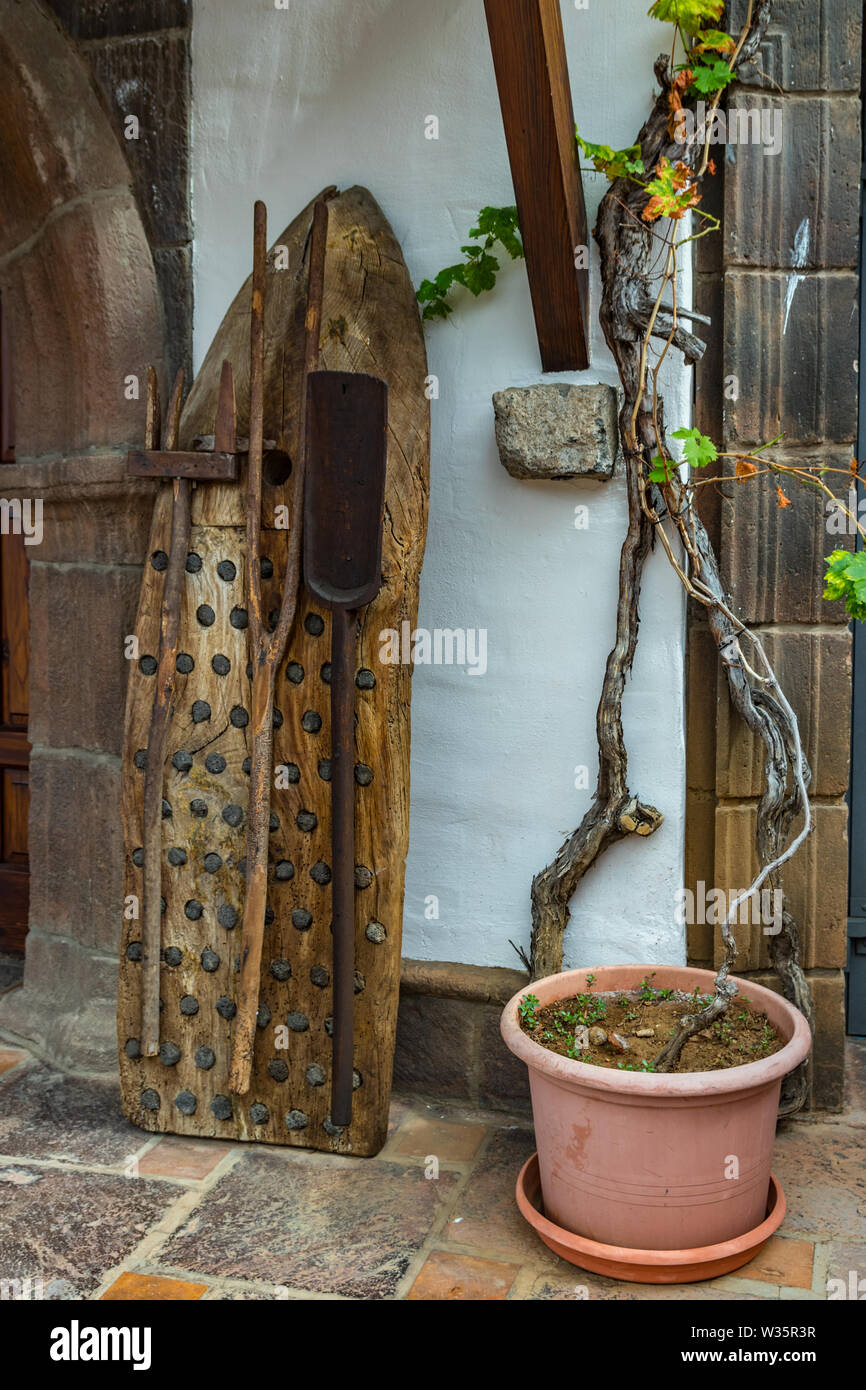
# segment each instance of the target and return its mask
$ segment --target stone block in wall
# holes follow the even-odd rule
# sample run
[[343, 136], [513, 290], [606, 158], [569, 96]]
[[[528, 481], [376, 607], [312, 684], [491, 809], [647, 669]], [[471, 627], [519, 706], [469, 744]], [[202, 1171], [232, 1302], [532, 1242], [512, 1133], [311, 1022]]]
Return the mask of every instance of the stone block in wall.
[[[776, 622], [846, 624], [849, 620], [842, 603], [823, 600], [825, 559], [837, 548], [853, 549], [854, 536], [847, 534], [848, 520], [821, 494], [803, 484], [781, 478], [763, 477], [726, 485], [722, 509], [723, 544], [720, 573], [736, 613], [748, 624], [766, 624]], [[847, 472], [851, 459], [851, 448], [792, 455], [777, 447], [770, 456], [806, 466], [817, 463], [840, 471], [826, 475], [827, 484], [848, 504]], [[779, 507], [776, 488], [778, 482], [792, 506]]]
[[[817, 970], [807, 972], [807, 979], [812, 999], [814, 1015], [814, 1039], [809, 1074], [810, 1090], [808, 1108], [835, 1111], [843, 1110], [845, 1103], [845, 979], [842, 970]], [[745, 978], [778, 993], [782, 993], [781, 984], [774, 972], [761, 971], [746, 973]]]
[[[47, 216], [71, 199], [130, 184], [129, 172], [100, 108], [98, 98], [73, 58], [65, 38], [49, 20], [36, 25], [29, 5], [9, 4], [4, 5], [0, 42], [0, 130], [0, 187], [16, 193], [5, 197], [0, 232], [0, 257], [6, 254], [37, 233]], [[89, 133], [87, 140], [63, 137], [73, 120]]]
[[117, 980], [117, 958], [32, 929], [27, 937], [27, 961], [24, 985], [0, 998], [0, 1028], [33, 1042], [57, 1070], [117, 1074], [116, 1002]]
[[726, 151], [736, 170], [726, 170], [723, 239], [725, 263], [786, 268], [856, 267], [858, 263], [860, 203], [859, 167], [861, 143], [859, 98], [853, 95], [829, 97], [817, 96], [786, 100], [773, 93], [762, 94], [736, 87], [729, 96], [727, 121], [735, 114], [752, 136], [761, 121], [763, 142], [730, 143]]
[[855, 274], [791, 271], [774, 273], [735, 269], [727, 271], [724, 340], [724, 374], [736, 377], [738, 398], [726, 402], [727, 443], [761, 443], [784, 433], [788, 444], [846, 441], [856, 439], [858, 390], [858, 280]]
[[393, 1081], [395, 1089], [474, 1100], [477, 1096], [479, 1006], [471, 1001], [401, 991], [397, 1029]]
[[133, 633], [141, 576], [139, 567], [117, 568], [32, 562], [30, 586], [31, 632], [30, 707], [29, 737], [32, 743], [57, 748], [79, 748], [119, 755], [121, 751], [126, 686], [129, 666], [124, 654], [124, 637]]
[[[847, 625], [829, 631], [789, 628], [780, 631], [761, 629], [758, 634], [781, 685], [797, 715], [803, 748], [812, 770], [811, 795], [844, 798], [849, 786], [851, 681], [851, 636]], [[723, 676], [719, 683], [717, 785], [720, 798], [745, 799], [761, 795], [763, 788], [764, 747], [734, 710]]]
[[[695, 893], [697, 884], [714, 885], [716, 799], [708, 793], [695, 793], [689, 789], [686, 800], [686, 816], [688, 828], [685, 847], [684, 886]], [[710, 923], [694, 921], [686, 924], [688, 963], [704, 968], [713, 968], [714, 928]]]
[[689, 623], [687, 646], [687, 686], [689, 694], [687, 741], [687, 782], [690, 789], [713, 793], [716, 784], [716, 694], [719, 663], [717, 648], [706, 621]]
[[122, 922], [122, 835], [120, 817], [121, 771], [119, 760], [102, 755], [48, 750], [36, 747], [31, 754], [29, 843], [35, 870], [31, 877], [30, 922], [41, 930], [73, 939], [87, 947], [116, 952]]
[[525, 479], [543, 478], [564, 480], [576, 477], [606, 479], [612, 476], [618, 447], [617, 391], [611, 386], [558, 383], [509, 388], [493, 395], [496, 437], [501, 462], [512, 476]]
[[[43, 531], [41, 542], [30, 551], [30, 558], [41, 561], [68, 562], [82, 561], [106, 565], [144, 563], [155, 494], [159, 484], [154, 480], [129, 477], [126, 454], [90, 455], [3, 466], [2, 481], [4, 496], [42, 501]], [[144, 414], [142, 406], [141, 436], [143, 440]]]
[[[150, 253], [131, 192], [124, 191], [72, 207], [48, 224], [39, 239], [4, 270], [4, 305], [10, 313], [16, 351], [28, 369], [16, 376], [16, 435], [20, 460], [129, 444], [141, 438], [147, 366], [162, 361], [161, 314]], [[136, 376], [140, 399], [126, 399], [126, 377]]]
[[506, 1109], [528, 1107], [530, 1103], [529, 1084], [527, 1067], [505, 1046], [500, 1033], [501, 1006], [480, 1006], [482, 1011], [479, 1042], [480, 1054], [479, 1089], [478, 1099], [484, 1104]]
[[845, 977], [841, 971], [821, 971], [810, 974], [809, 981], [815, 1016], [815, 1030], [812, 1063], [812, 1106], [834, 1110], [842, 1109], [844, 1102], [845, 1057]]
[[[184, 33], [114, 40], [87, 50], [87, 57], [110, 114], [130, 168], [149, 239], [159, 245], [189, 241], [192, 232], [189, 202], [189, 137], [190, 65], [188, 36]], [[125, 139], [124, 124], [127, 116], [135, 116], [139, 124], [138, 139]]]
[[164, 308], [167, 376], [172, 380], [178, 368], [183, 365], [188, 383], [192, 378], [191, 350], [193, 326], [193, 289], [191, 255], [191, 247], [155, 248], [153, 253], [154, 265]]
[[[784, 888], [801, 935], [801, 962], [804, 969], [844, 967], [847, 957], [848, 856], [847, 805], [820, 803], [813, 806], [814, 831], [782, 870]], [[720, 805], [716, 812], [715, 888], [743, 890], [752, 882], [758, 867], [754, 843], [756, 812], [755, 805]], [[769, 967], [768, 940], [761, 922], [737, 923], [733, 928], [738, 947], [737, 971], [756, 970]], [[715, 926], [715, 957], [717, 964], [722, 958], [721, 929]]]
[[191, 0], [46, 0], [60, 20], [70, 37], [81, 40], [98, 39], [144, 33], [170, 28], [188, 27], [191, 19]]
[[[751, 85], [794, 91], [858, 91], [860, 81], [862, 8], [860, 0], [774, 0], [771, 22], [754, 63], [741, 70], [741, 77]], [[727, 32], [738, 33], [744, 24], [748, 9], [748, 0], [727, 0]]]

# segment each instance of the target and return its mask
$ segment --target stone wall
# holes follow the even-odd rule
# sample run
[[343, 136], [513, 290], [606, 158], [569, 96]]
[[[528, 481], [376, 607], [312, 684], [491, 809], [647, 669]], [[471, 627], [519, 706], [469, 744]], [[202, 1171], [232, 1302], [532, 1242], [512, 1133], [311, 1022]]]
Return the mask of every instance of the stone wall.
[[[157, 276], [129, 165], [84, 62], [52, 16], [31, 0], [0, 0], [0, 289], [12, 323], [17, 463], [3, 467], [4, 496], [42, 498], [44, 541], [30, 551], [31, 664], [30, 669], [30, 826], [31, 907], [24, 985], [0, 1000], [0, 1027], [34, 1041], [55, 1064], [80, 1069], [105, 1069], [113, 1064], [117, 950], [121, 885], [120, 754], [127, 665], [122, 638], [132, 630], [153, 496], [152, 484], [132, 484], [126, 475], [125, 451], [141, 437], [144, 402], [128, 398], [127, 377], [143, 383], [148, 362], [154, 363], [165, 381], [163, 314]], [[80, 5], [80, 13], [119, 12], [124, 6]]]
[[[698, 425], [726, 448], [750, 449], [784, 432], [773, 453], [790, 461], [823, 462], [846, 469], [857, 444], [861, 7], [853, 0], [775, 0], [773, 21], [756, 62], [729, 93], [728, 108], [763, 112], [767, 136], [778, 130], [780, 151], [767, 155], [759, 142], [717, 147], [713, 208], [722, 218], [722, 234], [699, 242], [697, 303], [713, 319], [712, 346], [698, 372]], [[845, 541], [828, 531], [823, 499], [785, 482], [792, 507], [779, 509], [773, 482], [730, 484], [723, 497], [708, 489], [701, 507], [722, 561], [722, 576], [738, 615], [758, 632], [798, 715], [812, 774], [815, 833], [784, 872], [785, 887], [802, 935], [802, 961], [812, 989], [816, 1019], [812, 1104], [834, 1109], [842, 1104], [848, 856], [846, 828], [850, 725], [851, 641], [843, 609], [822, 601], [823, 557]], [[689, 632], [687, 887], [744, 888], [752, 880], [755, 814], [762, 773], [762, 750], [733, 713], [704, 617], [694, 609]], [[739, 971], [771, 985], [766, 938], [759, 925], [738, 927]], [[706, 968], [721, 958], [718, 926], [695, 924], [689, 930], [689, 960]], [[735, 32], [746, 6], [739, 0], [728, 5], [729, 25]]]
[[[190, 380], [193, 315], [192, 264], [192, 219], [190, 197], [190, 70], [191, 0], [47, 0], [73, 42], [89, 73], [128, 164], [132, 186], [150, 248], [161, 296], [166, 336], [166, 364], [170, 376], [183, 364]], [[129, 116], [138, 119], [138, 138], [130, 138]]]

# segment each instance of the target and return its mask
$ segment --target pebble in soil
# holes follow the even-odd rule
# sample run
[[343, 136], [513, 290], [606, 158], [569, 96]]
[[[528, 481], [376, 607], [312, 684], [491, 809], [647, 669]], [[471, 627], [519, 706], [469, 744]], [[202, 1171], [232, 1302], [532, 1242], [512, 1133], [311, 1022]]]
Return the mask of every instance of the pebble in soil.
[[[710, 1002], [710, 995], [654, 988], [649, 977], [634, 991], [576, 994], [541, 1007], [530, 991], [524, 995], [518, 1010], [522, 1030], [545, 1049], [591, 1065], [639, 1071], [654, 1071], [654, 1060], [677, 1030], [681, 1016], [698, 1012]], [[726, 1013], [717, 1018], [709, 1027], [686, 1041], [677, 1072], [702, 1072], [738, 1066], [775, 1054], [786, 1043], [763, 1013], [754, 1008], [746, 991], [735, 997]]]

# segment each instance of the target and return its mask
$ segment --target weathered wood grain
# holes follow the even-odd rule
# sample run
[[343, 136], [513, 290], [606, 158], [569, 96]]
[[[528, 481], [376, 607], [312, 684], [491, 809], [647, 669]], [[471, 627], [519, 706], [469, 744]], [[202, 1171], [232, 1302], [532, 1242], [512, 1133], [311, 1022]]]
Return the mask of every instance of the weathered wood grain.
[[[341, 1133], [327, 1132], [331, 1053], [330, 802], [326, 763], [330, 755], [328, 663], [331, 618], [302, 592], [276, 688], [275, 765], [289, 770], [273, 793], [267, 897], [273, 918], [266, 926], [252, 1089], [243, 1097], [229, 1096], [228, 1073], [244, 893], [243, 861], [252, 711], [245, 613], [245, 468], [237, 483], [207, 483], [193, 490], [190, 554], [199, 557], [185, 577], [179, 649], [194, 665], [179, 675], [165, 765], [163, 839], [162, 1057], [149, 1059], [139, 1054], [140, 964], [135, 959], [140, 922], [123, 921], [118, 1021], [124, 1111], [142, 1128], [370, 1154], [380, 1148], [386, 1133], [399, 977], [404, 867], [408, 838], [411, 669], [379, 663], [379, 631], [415, 619], [428, 501], [429, 407], [425, 395], [426, 357], [414, 292], [394, 234], [368, 191], [354, 187], [331, 199], [320, 350], [322, 368], [369, 372], [388, 380], [390, 400], [382, 590], [361, 621], [358, 669], [370, 672], [357, 688], [356, 751], [356, 1068], [358, 1079], [352, 1125]], [[263, 582], [264, 614], [278, 610], [287, 539], [274, 509], [290, 506], [286, 461], [297, 457], [304, 339], [303, 252], [311, 221], [312, 203], [277, 240], [286, 269], [276, 269], [271, 251], [267, 287], [264, 434], [278, 446], [265, 454], [262, 521]], [[188, 398], [181, 425], [181, 448], [212, 432], [222, 360], [233, 361], [240, 435], [249, 432], [249, 281], [231, 305]], [[143, 775], [134, 756], [146, 744], [154, 679], [135, 667], [130, 675], [125, 734], [125, 895], [139, 895]], [[142, 655], [156, 652], [163, 574], [147, 561], [136, 628]], [[163, 494], [155, 507], [149, 553], [167, 550], [171, 524]]]

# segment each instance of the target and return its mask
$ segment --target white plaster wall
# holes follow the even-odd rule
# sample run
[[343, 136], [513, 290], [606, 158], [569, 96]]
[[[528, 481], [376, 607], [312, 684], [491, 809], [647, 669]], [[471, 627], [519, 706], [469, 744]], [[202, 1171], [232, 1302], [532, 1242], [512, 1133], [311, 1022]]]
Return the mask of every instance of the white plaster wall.
[[[623, 483], [519, 483], [504, 472], [495, 450], [491, 392], [542, 380], [525, 268], [509, 264], [493, 294], [477, 302], [464, 298], [449, 322], [431, 326], [427, 336], [431, 372], [440, 378], [440, 398], [432, 404], [431, 511], [419, 621], [425, 627], [487, 628], [490, 665], [482, 678], [453, 667], [417, 666], [414, 677], [411, 846], [407, 868], [404, 948], [409, 957], [516, 966], [508, 939], [529, 943], [529, 882], [583, 817], [592, 793], [574, 787], [574, 767], [588, 764], [592, 788], [597, 768], [594, 721], [604, 663], [613, 639], [619, 550], [626, 514]], [[252, 202], [265, 197], [273, 237], [321, 187], [361, 182], [371, 189], [395, 228], [415, 283], [453, 261], [479, 207], [514, 201], [481, 0], [291, 0], [287, 11], [268, 0], [196, 0], [193, 29], [195, 272], [195, 357], [198, 364], [251, 263]], [[628, 961], [683, 962], [683, 930], [674, 924], [674, 896], [682, 881], [684, 818], [684, 606], [675, 577], [660, 552], [647, 565], [637, 661], [623, 707], [633, 790], [663, 810], [666, 822], [653, 838], [614, 846], [591, 872], [575, 898], [565, 960], [573, 966]], [[663, 28], [646, 17], [647, 0], [590, 0], [586, 10], [561, 0], [576, 118], [586, 137], [616, 145], [632, 142], [652, 97], [652, 61], [663, 46]], [[690, 375], [676, 362], [667, 376], [668, 426], [690, 420]], [[616, 371], [595, 326], [590, 371], [543, 379], [616, 382]], [[584, 179], [591, 225], [606, 181], [593, 174]], [[574, 528], [574, 506], [589, 505], [589, 530]], [[439, 141], [424, 139], [426, 116], [440, 119]], [[428, 894], [439, 897], [439, 920], [424, 917]], [[593, 324], [598, 303], [597, 255], [593, 244]]]

